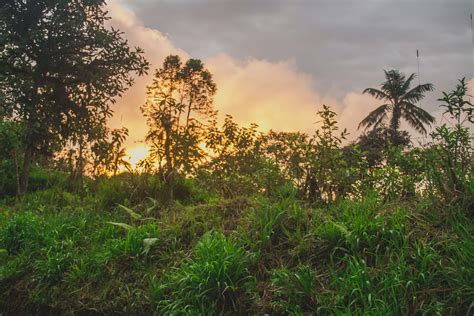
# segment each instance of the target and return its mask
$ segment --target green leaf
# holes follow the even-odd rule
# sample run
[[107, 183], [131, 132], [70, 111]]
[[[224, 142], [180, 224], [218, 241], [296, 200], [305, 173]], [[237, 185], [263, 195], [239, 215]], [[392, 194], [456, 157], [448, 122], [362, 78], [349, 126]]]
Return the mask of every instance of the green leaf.
[[144, 250], [142, 252], [143, 254], [147, 254], [153, 245], [157, 243], [158, 242], [158, 238], [145, 238], [143, 241]]
[[125, 223], [113, 222], [107, 222], [105, 223], [110, 224], [116, 226], [121, 227], [127, 230], [133, 229], [133, 226], [129, 225]]
[[133, 210], [123, 205], [119, 204], [118, 203], [118, 207], [119, 207], [128, 213], [133, 219], [137, 220], [142, 218], [142, 216], [141, 215], [137, 213]]

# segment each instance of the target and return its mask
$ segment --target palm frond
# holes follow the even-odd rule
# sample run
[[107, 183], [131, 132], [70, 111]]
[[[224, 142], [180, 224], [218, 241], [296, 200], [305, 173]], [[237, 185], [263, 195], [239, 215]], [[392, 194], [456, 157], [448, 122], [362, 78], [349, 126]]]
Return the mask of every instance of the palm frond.
[[406, 80], [403, 85], [402, 90], [407, 92], [410, 87], [411, 83], [416, 77], [415, 73], [414, 73], [410, 75]]
[[404, 102], [402, 105], [402, 116], [407, 120], [410, 125], [422, 134], [426, 134], [426, 130], [424, 125], [432, 126], [430, 125], [435, 122], [435, 118], [423, 109], [415, 105], [410, 103]]
[[363, 127], [368, 128], [372, 126], [377, 126], [381, 124], [387, 117], [387, 113], [389, 109], [390, 105], [388, 104], [383, 104], [376, 109], [369, 113], [368, 116], [361, 121], [358, 127], [359, 128]]
[[389, 95], [388, 95], [383, 91], [373, 88], [366, 88], [363, 92], [363, 93], [367, 93], [376, 98], [377, 99], [383, 100], [384, 99], [389, 99]]
[[409, 125], [420, 133], [424, 135], [426, 135], [427, 132], [426, 129], [423, 124], [416, 116], [412, 115], [407, 115], [407, 113], [406, 113], [404, 114], [403, 115], [404, 119], [409, 123]]
[[385, 91], [390, 97], [390, 99], [394, 99], [403, 94], [401, 87], [402, 87], [405, 80], [405, 76], [397, 70], [393, 70], [387, 71], [384, 70], [387, 81], [383, 82], [381, 86], [383, 91]]
[[404, 101], [411, 103], [415, 103], [420, 101], [424, 96], [424, 93], [434, 90], [434, 86], [430, 83], [425, 83], [427, 84], [422, 84], [415, 87], [409, 91], [404, 94], [401, 99]]

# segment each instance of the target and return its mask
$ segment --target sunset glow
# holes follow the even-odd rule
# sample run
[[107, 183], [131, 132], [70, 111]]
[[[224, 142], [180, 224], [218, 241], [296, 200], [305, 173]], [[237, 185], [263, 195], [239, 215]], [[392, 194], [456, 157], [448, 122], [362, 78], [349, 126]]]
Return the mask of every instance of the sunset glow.
[[[247, 126], [251, 123], [258, 123], [260, 132], [272, 129], [278, 131], [302, 131], [312, 134], [317, 128], [315, 115], [323, 104], [331, 106], [338, 114], [338, 120], [350, 134], [348, 140], [355, 140], [360, 133], [357, 126], [366, 114], [378, 104], [376, 99], [361, 93], [366, 84], [360, 84], [359, 69], [355, 70], [351, 88], [344, 90], [324, 89], [325, 86], [338, 86], [340, 80], [344, 79], [352, 73], [351, 69], [335, 68], [327, 72], [316, 72], [300, 67], [298, 61], [293, 57], [274, 59], [267, 59], [248, 56], [244, 58], [235, 58], [231, 51], [223, 51], [216, 54], [207, 54], [202, 59], [211, 72], [218, 87], [213, 106], [219, 113], [220, 123], [227, 113], [232, 115], [238, 124]], [[112, 18], [111, 24], [122, 31], [132, 45], [143, 47], [151, 64], [148, 76], [136, 78], [135, 84], [118, 101], [114, 108], [115, 114], [111, 121], [114, 126], [125, 126], [130, 130], [126, 145], [133, 166], [146, 156], [145, 146], [135, 144], [144, 140], [147, 128], [140, 107], [145, 101], [146, 87], [151, 84], [154, 70], [160, 66], [167, 55], [174, 54], [187, 58], [192, 55], [160, 29], [144, 25], [143, 21], [128, 6], [124, 5], [127, 1], [115, 0], [108, 3]], [[430, 109], [438, 120], [443, 116], [437, 107], [436, 97], [429, 96], [423, 105]], [[408, 65], [408, 72], [416, 72], [416, 60], [412, 59]], [[424, 60], [422, 55], [421, 64], [422, 68], [438, 69]], [[385, 61], [380, 61], [381, 65], [370, 65], [370, 69], [383, 69]], [[379, 79], [375, 77], [367, 82], [367, 86]], [[327, 60], [315, 61], [317, 65], [325, 64]], [[443, 89], [443, 85], [435, 82], [436, 88]], [[444, 84], [448, 87], [454, 82], [454, 79]], [[363, 58], [354, 54], [353, 58]], [[378, 72], [371, 72], [376, 76]]]
[[147, 145], [141, 144], [134, 147], [128, 148], [127, 149], [127, 161], [129, 161], [131, 165], [132, 169], [136, 169], [138, 163], [142, 160], [146, 158], [148, 154], [149, 148]]

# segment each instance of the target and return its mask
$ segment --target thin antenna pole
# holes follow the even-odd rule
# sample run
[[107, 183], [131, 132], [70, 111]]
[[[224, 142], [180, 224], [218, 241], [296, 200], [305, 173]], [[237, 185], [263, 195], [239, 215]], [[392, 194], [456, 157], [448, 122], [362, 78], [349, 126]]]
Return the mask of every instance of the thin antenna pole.
[[417, 58], [417, 68], [419, 85], [421, 85], [420, 72], [419, 57], [419, 51], [417, 48], [416, 52]]
[[[416, 52], [417, 58], [417, 69], [418, 73], [417, 76], [418, 78], [419, 86], [421, 85], [420, 72], [419, 55], [419, 51], [417, 48]], [[420, 108], [422, 105], [422, 103], [420, 98], [419, 102]]]
[[[471, 36], [472, 37], [471, 48], [471, 78], [474, 78], [474, 40], [473, 21], [473, 15], [471, 10], [470, 17]], [[471, 97], [469, 94], [469, 102], [471, 101]]]

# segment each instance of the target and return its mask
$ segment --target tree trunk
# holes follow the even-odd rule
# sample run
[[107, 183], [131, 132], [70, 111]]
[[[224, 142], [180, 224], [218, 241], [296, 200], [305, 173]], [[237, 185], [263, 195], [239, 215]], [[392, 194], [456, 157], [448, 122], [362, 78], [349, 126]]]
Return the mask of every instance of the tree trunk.
[[20, 179], [20, 174], [19, 170], [18, 157], [16, 149], [13, 152], [14, 161], [15, 167], [15, 171], [16, 189], [16, 199], [18, 203], [21, 199], [21, 195], [20, 194], [21, 190]]
[[395, 105], [390, 123], [390, 140], [393, 146], [395, 144], [397, 139], [398, 131], [400, 124], [401, 114], [401, 110], [399, 106]]
[[79, 192], [81, 203], [84, 199], [84, 165], [83, 150], [83, 146], [82, 139], [80, 140], [79, 151], [79, 162], [78, 160], [79, 166], [78, 165], [79, 172]]
[[395, 106], [393, 112], [392, 117], [390, 123], [390, 128], [391, 130], [395, 135], [398, 130], [400, 122], [401, 110], [398, 106]]
[[20, 182], [18, 195], [21, 197], [22, 196], [27, 192], [30, 167], [33, 159], [33, 148], [29, 143], [26, 147], [24, 155], [24, 159], [19, 182]]
[[168, 128], [164, 131], [166, 132], [165, 147], [166, 166], [165, 184], [167, 193], [166, 202], [167, 205], [170, 206], [172, 202], [173, 198], [173, 184], [174, 186], [173, 179], [173, 167], [171, 153], [171, 133], [170, 128]]

